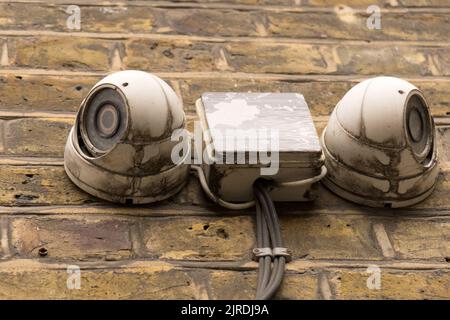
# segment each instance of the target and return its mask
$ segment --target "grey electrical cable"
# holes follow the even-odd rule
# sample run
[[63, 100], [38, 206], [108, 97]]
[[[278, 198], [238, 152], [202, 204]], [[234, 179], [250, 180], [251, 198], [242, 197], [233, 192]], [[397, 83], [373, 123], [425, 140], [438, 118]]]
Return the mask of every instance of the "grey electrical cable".
[[277, 187], [294, 187], [303, 186], [307, 184], [311, 184], [320, 181], [327, 173], [327, 168], [324, 166], [321, 167], [321, 172], [317, 175], [311, 178], [309, 178], [301, 180], [294, 181], [282, 182], [276, 184]]
[[[257, 216], [256, 220], [257, 226], [257, 244], [258, 248], [262, 248], [269, 247], [270, 242], [269, 235], [267, 231], [267, 227], [266, 222], [262, 215], [261, 207], [259, 203], [260, 202], [256, 202], [256, 206]], [[269, 279], [269, 273], [271, 261], [271, 257], [266, 256], [260, 258], [258, 262], [259, 266], [258, 267], [258, 280], [256, 294], [258, 296], [262, 289], [266, 286]]]
[[[262, 247], [266, 248], [269, 247], [273, 247], [271, 238], [273, 237], [273, 228], [269, 227], [270, 222], [268, 222], [266, 213], [268, 209], [267, 205], [263, 202], [257, 201], [261, 209], [261, 213], [259, 217], [256, 218], [261, 220], [262, 230]], [[258, 289], [256, 297], [264, 293], [264, 289], [266, 288], [270, 281], [271, 277], [271, 270], [270, 270], [272, 262], [272, 256], [265, 256], [259, 259], [263, 261], [262, 270], [262, 275], [261, 284], [259, 290]], [[259, 197], [259, 194], [256, 194], [256, 197]], [[270, 234], [272, 230], [272, 235]], [[263, 204], [263, 206], [260, 205]]]
[[283, 279], [285, 266], [285, 259], [284, 257], [280, 257], [278, 258], [279, 262], [277, 269], [276, 269], [274, 274], [275, 274], [273, 283], [267, 287], [265, 291], [258, 297], [259, 300], [263, 300], [270, 299], [277, 290], [279, 286], [280, 286]]
[[[262, 237], [257, 240], [257, 244], [264, 246], [263, 240], [264, 234], [269, 235], [272, 248], [282, 247], [282, 241], [280, 225], [275, 207], [264, 182], [258, 181], [254, 185], [254, 190], [257, 207], [257, 220], [261, 218], [261, 221], [257, 221], [257, 237]], [[258, 271], [258, 276], [263, 278], [258, 278], [258, 285], [256, 295], [256, 299], [263, 300], [271, 298], [281, 284], [284, 275], [285, 263], [285, 257], [281, 256], [275, 256], [273, 262], [272, 270], [270, 270], [270, 259], [268, 264], [265, 263], [268, 257], [259, 257], [259, 266], [264, 269]], [[267, 229], [261, 228], [265, 221], [267, 225]], [[260, 226], [258, 230], [258, 225]]]
[[[233, 203], [225, 201], [214, 194], [209, 188], [203, 169], [199, 166], [192, 165], [191, 168], [197, 172], [200, 183], [203, 189], [210, 199], [222, 206], [229, 209], [236, 210], [247, 209], [256, 205], [256, 224], [257, 244], [258, 248], [271, 248], [271, 250], [283, 248], [280, 224], [276, 210], [268, 190], [268, 182], [261, 180], [256, 181], [254, 185], [254, 190], [255, 200], [242, 203]], [[280, 254], [273, 256], [267, 254], [262, 256], [258, 257], [258, 277], [256, 293], [256, 299], [261, 300], [270, 299], [279, 287], [283, 279], [286, 261], [286, 257]], [[315, 182], [321, 179], [326, 173], [325, 167], [323, 167], [320, 174], [313, 178], [297, 181], [282, 183], [275, 186], [292, 187]]]
[[[256, 202], [256, 237], [257, 247], [262, 249], [263, 245], [262, 236], [263, 232], [262, 228], [261, 209], [259, 202]], [[256, 293], [257, 291], [257, 296], [262, 286], [262, 279], [263, 267], [264, 263], [263, 259], [259, 259], [258, 262], [258, 279]]]
[[[234, 203], [226, 201], [215, 195], [210, 189], [206, 180], [206, 178], [202, 168], [196, 165], [191, 165], [191, 168], [197, 172], [200, 183], [203, 189], [208, 196], [211, 200], [226, 208], [233, 210], [241, 210], [250, 208], [255, 206], [255, 201], [251, 201], [239, 203]], [[275, 186], [280, 187], [296, 187], [314, 183], [320, 180], [326, 175], [327, 171], [326, 167], [322, 166], [320, 174], [311, 178], [295, 181], [284, 182], [276, 183]]]

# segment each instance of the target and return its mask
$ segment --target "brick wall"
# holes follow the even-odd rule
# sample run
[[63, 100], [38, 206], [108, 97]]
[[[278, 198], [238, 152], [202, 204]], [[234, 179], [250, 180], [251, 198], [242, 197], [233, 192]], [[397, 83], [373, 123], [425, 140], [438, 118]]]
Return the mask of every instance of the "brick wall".
[[[396, 210], [364, 208], [344, 201], [321, 187], [318, 201], [310, 204], [278, 205], [285, 242], [294, 254], [277, 299], [358, 299], [375, 298], [450, 299], [450, 88], [449, 3], [443, 0], [401, 1], [378, 1], [382, 11], [382, 30], [366, 29], [366, 7], [376, 1], [356, 0], [345, 6], [336, 1], [265, 0], [199, 1], [170, 2], [134, 1], [91, 5], [89, 1], [77, 1], [81, 11], [81, 31], [67, 30], [67, 3], [0, 1], [0, 298], [177, 298], [200, 299], [253, 298], [256, 281], [256, 264], [250, 260], [250, 253], [255, 244], [253, 211], [230, 212], [207, 201], [194, 177], [183, 191], [172, 199], [153, 205], [134, 207], [118, 206], [100, 201], [81, 191], [70, 182], [63, 170], [63, 148], [79, 104], [92, 85], [110, 71], [132, 68], [154, 72], [169, 82], [183, 101], [190, 128], [196, 118], [194, 102], [204, 91], [294, 91], [303, 93], [308, 101], [318, 132], [322, 130], [333, 107], [349, 88], [362, 79], [380, 74], [402, 76], [421, 88], [429, 100], [438, 130], [441, 171], [435, 192], [425, 201], [413, 207]], [[81, 269], [81, 289], [67, 289], [67, 266], [76, 265]], [[382, 282], [380, 290], [367, 288], [367, 268], [374, 265], [381, 269]]]

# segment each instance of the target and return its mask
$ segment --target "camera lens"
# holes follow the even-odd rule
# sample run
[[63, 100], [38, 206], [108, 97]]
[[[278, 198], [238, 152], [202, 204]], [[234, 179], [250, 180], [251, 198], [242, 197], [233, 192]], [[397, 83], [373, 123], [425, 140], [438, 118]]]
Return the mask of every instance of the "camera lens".
[[94, 92], [87, 102], [83, 113], [82, 138], [88, 150], [94, 155], [100, 155], [108, 151], [116, 145], [122, 138], [127, 128], [128, 117], [126, 104], [120, 93], [116, 89], [110, 88], [101, 88], [96, 92]]
[[104, 137], [107, 138], [112, 136], [116, 133], [119, 126], [120, 118], [119, 113], [115, 106], [111, 104], [105, 104], [101, 106], [97, 114], [96, 119], [97, 129], [99, 130], [99, 134]]
[[410, 145], [416, 157], [421, 160], [426, 157], [431, 148], [432, 126], [428, 110], [422, 97], [417, 94], [413, 94], [409, 99], [407, 103], [405, 120], [406, 132]]
[[408, 128], [409, 134], [413, 142], [418, 142], [420, 141], [422, 137], [424, 132], [423, 128], [424, 124], [423, 125], [423, 120], [419, 112], [416, 108], [415, 108], [411, 110], [411, 111], [408, 118]]

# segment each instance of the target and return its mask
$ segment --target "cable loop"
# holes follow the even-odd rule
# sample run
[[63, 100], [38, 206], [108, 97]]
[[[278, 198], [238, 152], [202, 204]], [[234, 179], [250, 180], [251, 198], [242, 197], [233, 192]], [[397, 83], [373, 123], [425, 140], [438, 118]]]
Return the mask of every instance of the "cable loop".
[[311, 184], [319, 181], [327, 174], [327, 170], [324, 164], [321, 168], [321, 173], [313, 177], [301, 180], [284, 182], [275, 183], [273, 184], [277, 187], [294, 187], [303, 186], [307, 184]]
[[[236, 203], [226, 201], [222, 199], [213, 193], [210, 189], [206, 180], [205, 174], [203, 170], [200, 166], [195, 165], [191, 165], [191, 168], [197, 172], [201, 186], [204, 191], [211, 200], [220, 205], [228, 209], [235, 210], [242, 210], [250, 208], [256, 205], [254, 200], [248, 202]], [[295, 181], [283, 182], [277, 183], [273, 183], [274, 186], [279, 187], [293, 187], [302, 186], [307, 184], [311, 184], [319, 181], [326, 175], [327, 171], [326, 167], [322, 165], [320, 174], [311, 178]]]

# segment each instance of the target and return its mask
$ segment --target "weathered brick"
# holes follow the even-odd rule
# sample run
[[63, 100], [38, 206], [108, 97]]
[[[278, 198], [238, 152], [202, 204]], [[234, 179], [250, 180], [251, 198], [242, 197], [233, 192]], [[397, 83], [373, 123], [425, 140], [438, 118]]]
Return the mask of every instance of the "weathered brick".
[[3, 110], [20, 112], [41, 111], [76, 112], [82, 100], [87, 94], [89, 90], [100, 77], [68, 76], [21, 75], [19, 71], [16, 75], [0, 75], [0, 108]]
[[438, 144], [438, 150], [440, 158], [441, 163], [446, 163], [444, 162], [450, 163], [450, 126], [443, 126], [437, 128]]
[[[14, 260], [0, 263], [0, 298], [32, 299], [38, 296], [42, 299], [201, 299], [209, 298], [216, 299], [253, 299], [256, 285], [256, 271], [236, 271], [191, 269], [176, 268], [172, 265], [160, 262], [132, 262], [120, 266], [113, 264], [96, 265], [80, 263], [81, 278], [80, 289], [67, 289], [67, 282], [69, 275], [67, 271], [68, 264], [46, 264], [31, 260]], [[363, 269], [344, 268], [334, 269], [308, 271], [304, 273], [287, 273], [282, 285], [275, 298], [282, 299], [313, 299], [322, 298], [317, 271], [328, 276], [332, 298], [343, 299], [449, 299], [449, 272], [445, 270], [397, 270], [381, 268], [381, 290], [368, 290], [366, 283], [369, 274]]]
[[66, 12], [69, 5], [47, 4], [42, 3], [34, 4], [24, 4], [17, 3], [13, 4], [1, 4], [0, 7], [1, 12], [0, 17], [4, 22], [1, 28], [8, 30], [27, 30], [25, 29], [71, 32], [83, 31], [84, 32], [120, 32], [124, 33], [133, 32], [152, 32], [156, 13], [160, 13], [160, 9], [155, 9], [142, 7], [124, 6], [89, 6], [78, 4], [81, 11], [81, 19], [80, 24], [81, 30], [72, 30], [67, 27], [67, 20], [71, 14]]
[[[248, 261], [251, 255], [251, 250], [255, 245], [255, 228], [253, 218], [248, 216], [235, 216], [226, 218], [197, 217], [171, 218], [148, 218], [143, 221], [140, 231], [133, 230], [136, 238], [142, 236], [144, 250], [142, 255], [161, 259], [178, 260], [225, 261], [241, 260]], [[129, 258], [131, 251], [128, 235], [128, 224], [122, 220], [70, 219], [29, 218], [13, 220], [13, 245], [20, 256], [37, 256], [37, 250], [44, 246], [49, 252], [49, 256], [68, 259], [85, 259], [99, 257], [109, 259]], [[282, 216], [281, 221], [285, 246], [291, 250], [294, 259], [304, 258], [311, 259], [381, 260], [383, 257], [371, 229], [374, 223], [380, 223], [380, 220], [372, 216], [356, 215], [327, 215], [321, 214], [314, 216]], [[449, 226], [448, 219], [400, 218], [382, 220], [391, 240], [398, 259], [436, 259], [443, 262], [449, 256], [447, 230]], [[288, 209], [279, 212], [289, 213]], [[133, 208], [129, 208], [128, 212], [133, 212]], [[420, 227], [421, 235], [417, 236]]]
[[[68, 205], [89, 203], [94, 202], [104, 202], [91, 196], [77, 188], [67, 177], [62, 166], [1, 166], [0, 183], [0, 205], [24, 205], [47, 204], [57, 205], [64, 204]], [[376, 212], [377, 209], [369, 209], [344, 200], [338, 197], [323, 187], [320, 187], [318, 191], [318, 200], [311, 203], [303, 203], [289, 206], [281, 205], [280, 210], [284, 208], [290, 212], [330, 212], [346, 210], [348, 211], [366, 213], [367, 211]], [[446, 171], [440, 173], [435, 190], [426, 200], [408, 209], [421, 211], [426, 210], [446, 210], [450, 208], [450, 172]], [[203, 196], [198, 196], [194, 193], [186, 194], [190, 199], [184, 199], [183, 205], [188, 205], [191, 203], [196, 203]], [[202, 192], [200, 188], [195, 188], [198, 192]], [[199, 183], [192, 177], [195, 184]], [[395, 209], [388, 212], [395, 212]], [[33, 178], [28, 178], [28, 175]]]
[[[204, 260], [217, 259], [222, 260], [247, 259], [254, 244], [254, 226], [250, 217], [204, 218], [191, 218], [149, 219], [143, 225], [143, 240], [148, 250], [147, 254], [161, 258], [189, 260]], [[330, 215], [308, 216], [301, 215], [296, 217], [292, 216], [282, 216], [282, 227], [286, 246], [292, 250], [295, 258], [306, 257], [314, 259], [381, 259], [381, 253], [374, 242], [374, 237], [370, 228], [373, 222], [371, 218], [364, 216], [336, 216]], [[2, 182], [7, 183], [3, 189], [8, 191], [2, 195], [2, 205], [47, 203], [58, 204], [75, 204], [87, 202], [91, 197], [80, 191], [65, 177], [62, 182], [57, 172], [64, 176], [63, 168], [51, 167], [46, 169], [31, 167], [33, 173], [27, 173], [20, 167], [12, 167], [11, 179], [7, 178]], [[383, 220], [398, 258], [435, 258], [441, 260], [448, 257], [448, 240], [446, 236], [449, 224], [446, 220], [420, 219], [397, 218]], [[281, 213], [304, 212], [315, 213], [313, 211], [330, 210], [341, 207], [365, 213], [366, 209], [348, 203], [330, 193], [328, 198], [322, 197], [313, 206], [307, 204], [278, 207]], [[37, 236], [32, 236], [18, 252], [24, 255], [36, 240]], [[48, 248], [50, 253], [59, 256], [65, 255], [56, 247], [56, 251]], [[43, 225], [56, 224], [52, 229], [56, 229], [60, 225], [51, 219]], [[90, 232], [94, 225], [86, 223], [86, 232]], [[71, 220], [65, 220], [60, 227], [64, 229]], [[84, 222], [73, 227], [77, 230], [84, 226]], [[417, 230], [427, 230], [417, 237]], [[26, 219], [27, 224], [35, 224], [33, 220]], [[54, 178], [49, 177], [49, 173], [56, 174]], [[55, 236], [66, 236], [63, 232]], [[157, 212], [159, 205], [153, 206]], [[135, 209], [129, 207], [130, 214]], [[47, 238], [53, 235], [44, 233]], [[33, 230], [25, 226], [24, 230]], [[65, 257], [71, 255], [69, 250]], [[57, 238], [53, 243], [58, 244]], [[436, 204], [431, 203], [428, 208]]]
[[249, 42], [245, 41], [222, 43], [210, 43], [187, 40], [175, 40], [171, 41], [163, 40], [140, 39], [127, 41], [127, 55], [124, 61], [127, 68], [139, 68], [154, 71], [230, 71], [256, 73], [321, 74], [355, 74], [368, 75], [389, 74], [422, 76], [429, 75], [442, 76], [450, 74], [449, 48], [444, 47], [427, 47], [408, 45], [395, 46], [373, 43], [364, 45], [351, 43], [343, 45], [331, 44], [278, 43], [266, 42]]
[[449, 89], [446, 89], [450, 84], [449, 82], [445, 83], [444, 82], [432, 81], [427, 82], [413, 81], [413, 85], [414, 84], [422, 91], [423, 91], [425, 96], [434, 116], [448, 116], [450, 115], [449, 111], [450, 105], [445, 97], [446, 93], [445, 92]]
[[4, 137], [5, 128], [4, 130], [5, 125], [5, 121], [1, 120], [0, 121], [0, 152], [4, 152], [5, 148], [5, 135]]
[[[232, 7], [226, 8], [192, 8], [188, 10], [181, 8], [160, 8], [149, 6], [97, 6], [81, 5], [81, 32], [136, 33], [152, 33], [236, 37], [240, 36], [267, 37], [324, 38], [386, 40], [448, 40], [448, 33], [445, 27], [448, 21], [445, 13], [410, 12], [407, 14], [387, 11], [383, 12], [383, 28], [375, 31], [367, 30], [366, 23], [368, 15], [364, 10], [332, 8], [315, 12], [280, 12], [269, 10], [237, 10]], [[0, 19], [5, 22], [0, 27], [5, 30], [43, 30], [69, 32], [66, 21], [70, 14], [65, 12], [67, 5], [52, 5], [15, 3], [0, 5]]]
[[132, 250], [132, 243], [130, 237], [130, 222], [119, 218], [109, 219], [81, 217], [77, 218], [39, 217], [28, 217], [11, 219], [11, 244], [16, 254], [21, 257], [31, 257], [38, 258], [40, 255], [40, 250], [46, 250], [46, 255], [50, 258], [83, 260], [93, 258], [100, 258], [110, 260], [117, 260], [131, 257], [133, 253]]
[[[250, 18], [256, 14], [247, 12], [228, 9], [194, 9], [188, 10], [177, 8], [158, 8], [151, 6], [100, 6], [80, 5], [82, 18], [80, 31], [87, 32], [112, 33], [150, 33], [204, 35], [226, 35], [230, 36], [241, 35], [257, 35], [253, 22]], [[0, 6], [2, 10], [0, 18], [5, 17], [6, 22], [1, 29], [25, 29], [70, 32], [65, 22], [70, 15], [65, 12], [67, 5], [55, 5], [6, 4]], [[33, 11], [32, 15], [24, 13], [24, 6]]]
[[110, 54], [115, 47], [120, 45], [117, 41], [75, 37], [67, 37], [31, 37], [7, 38], [10, 64], [16, 67], [20, 67], [52, 69], [81, 70], [109, 70], [110, 66]]
[[0, 217], [0, 259], [1, 259], [6, 256], [9, 255], [9, 243], [8, 220], [7, 222], [5, 218]]
[[[76, 205], [100, 202], [104, 201], [89, 195], [81, 190], [71, 182], [61, 165], [49, 166], [44, 165], [40, 166], [0, 166], [0, 205], [40, 205], [44, 204], [59, 205]], [[188, 182], [188, 187], [182, 190], [182, 196], [175, 195], [171, 202], [186, 205], [194, 204], [213, 205], [210, 201], [205, 199], [200, 186], [197, 180], [193, 178]]]
[[371, 274], [366, 272], [366, 270], [344, 270], [336, 271], [334, 275], [330, 275], [330, 282], [333, 288], [336, 299], [450, 299], [450, 272], [442, 270], [430, 271], [402, 271], [386, 270], [381, 267], [381, 286], [380, 290], [372, 289], [368, 289], [367, 284], [367, 279]]
[[[34, 156], [42, 156], [63, 157], [64, 149], [70, 129], [75, 121], [75, 114], [71, 114], [66, 117], [54, 118], [22, 118], [13, 120], [9, 120], [4, 123], [5, 129], [5, 145], [2, 151], [0, 142], [0, 153], [7, 155]], [[447, 146], [446, 137], [449, 127], [445, 126], [440, 130], [437, 136], [440, 156], [443, 162], [447, 162]], [[314, 123], [319, 136], [327, 124], [328, 119], [325, 117], [313, 117]], [[195, 124], [198, 119], [197, 115], [188, 115], [186, 128], [192, 132], [195, 130]], [[449, 165], [445, 163], [444, 167]]]
[[[215, 271], [210, 276], [209, 282], [211, 287], [211, 299], [254, 299], [256, 289], [257, 275], [256, 271], [245, 272], [229, 271]], [[312, 273], [297, 274], [287, 273], [281, 286], [274, 297], [276, 299], [319, 299], [318, 292], [316, 275]]]
[[231, 9], [218, 9], [164, 10], [158, 10], [159, 18], [156, 22], [158, 26], [153, 30], [157, 32], [161, 31], [165, 33], [190, 35], [211, 36], [266, 36], [264, 27], [265, 13], [259, 12], [231, 10]]
[[[417, 0], [419, 1], [413, 0], [406, 0], [402, 1], [402, 6], [408, 7], [406, 6], [417, 7], [423, 6], [438, 7], [444, 7], [448, 6], [448, 2], [445, 0]], [[317, 0], [313, 0], [315, 1]]]
[[314, 300], [322, 298], [319, 293], [318, 279], [315, 272], [306, 272], [298, 274], [292, 273], [286, 273], [282, 283], [279, 289], [276, 293], [274, 297], [276, 299], [305, 300]]
[[445, 26], [448, 22], [448, 17], [444, 14], [429, 13], [423, 12], [408, 13], [407, 17], [402, 13], [383, 11], [382, 18], [382, 28], [378, 30], [369, 30], [367, 27], [367, 20], [369, 16], [365, 9], [357, 11], [353, 8], [343, 6], [342, 9], [338, 7], [328, 12], [281, 13], [270, 13], [266, 14], [267, 24], [267, 33], [272, 36], [278, 36], [300, 38], [326, 38], [349, 39], [374, 40], [406, 40], [411, 41], [430, 40], [428, 39], [447, 41], [449, 38], [448, 32], [445, 30]]
[[186, 270], [178, 270], [167, 264], [156, 262], [144, 264], [132, 263], [122, 268], [94, 268], [90, 265], [80, 265], [81, 276], [80, 289], [68, 289], [67, 284], [70, 275], [67, 271], [67, 267], [72, 264], [44, 264], [29, 260], [15, 260], [8, 262], [0, 263], [0, 299], [7, 299], [128, 299], [196, 299], [196, 289], [192, 284], [191, 278]]
[[[217, 91], [262, 92], [297, 92], [304, 95], [313, 116], [328, 116], [338, 102], [352, 86], [356, 85], [360, 80], [349, 81], [341, 80], [317, 81], [298, 80], [286, 78], [285, 80], [228, 78], [216, 77], [218, 78], [198, 79], [179, 79], [185, 110], [188, 112], [195, 112], [195, 101], [205, 92]], [[432, 112], [433, 116], [445, 116], [449, 109], [448, 101], [449, 101], [450, 82], [445, 81], [441, 82], [437, 81], [421, 81], [417, 79], [411, 82], [424, 92]]]
[[214, 58], [211, 53], [214, 45], [210, 43], [195, 42], [188, 40], [167, 41], [144, 39], [128, 41], [126, 49], [127, 55], [124, 60], [127, 69], [134, 68], [139, 68], [150, 71], [204, 71], [208, 71], [217, 70], [214, 64]]
[[[360, 11], [352, 14], [339, 1], [253, 0], [212, 0], [212, 4], [185, 4], [193, 9], [175, 8], [176, 4], [145, 3], [82, 5], [82, 31], [90, 34], [45, 36], [53, 31], [66, 31], [66, 4], [0, 3], [0, 27], [5, 36], [0, 41], [0, 48], [7, 43], [9, 61], [1, 64], [9, 73], [0, 77], [0, 150], [3, 164], [0, 168], [0, 210], [4, 216], [0, 221], [0, 258], [6, 252], [36, 260], [14, 260], [0, 262], [0, 298], [145, 298], [160, 299], [253, 298], [256, 280], [255, 263], [247, 263], [254, 243], [254, 222], [250, 210], [238, 216], [212, 204], [204, 195], [195, 178], [191, 179], [187, 188], [175, 197], [162, 203], [139, 207], [115, 206], [96, 199], [76, 188], [67, 178], [61, 165], [63, 148], [74, 113], [89, 87], [114, 67], [146, 69], [152, 72], [163, 72], [182, 94], [189, 120], [188, 127], [192, 129], [195, 100], [205, 91], [294, 91], [303, 93], [310, 105], [319, 133], [326, 124], [326, 117], [340, 98], [358, 80], [348, 75], [368, 76], [382, 73], [408, 77], [425, 92], [435, 116], [448, 116], [449, 83], [444, 77], [450, 74], [449, 49], [444, 45], [448, 38], [446, 12], [434, 9], [392, 10], [392, 6], [448, 6], [446, 0], [394, 1], [384, 0], [378, 4], [383, 8], [382, 30], [365, 30], [366, 8], [374, 1], [356, 0], [350, 5]], [[315, 204], [278, 204], [286, 246], [292, 249], [295, 258], [276, 297], [282, 299], [333, 298], [380, 298], [449, 299], [448, 244], [449, 177], [448, 132], [447, 127], [438, 127], [442, 169], [436, 190], [427, 200], [411, 208], [396, 210], [366, 208], [348, 203], [321, 187]], [[367, 290], [365, 264], [372, 261], [382, 267], [382, 290]], [[384, 261], [373, 229], [374, 223], [383, 225], [394, 253], [393, 260]], [[67, 265], [60, 262], [74, 260], [82, 266], [81, 290], [67, 290]], [[12, 74], [11, 68], [60, 69], [62, 76], [20, 74]], [[134, 258], [134, 254], [152, 258], [177, 260], [178, 267], [157, 261], [108, 261]], [[25, 166], [12, 157], [33, 159], [35, 166]], [[48, 250], [48, 257], [37, 261], [37, 250], [44, 247]], [[28, 112], [67, 112], [71, 115], [36, 115]], [[6, 30], [29, 30], [30, 36], [17, 36]], [[219, 265], [247, 272], [201, 268]], [[132, 216], [152, 215], [142, 220], [141, 230]], [[367, 44], [359, 41], [320, 40], [316, 38], [369, 40]], [[416, 42], [369, 42], [373, 40], [412, 40]], [[124, 61], [123, 66], [111, 57], [118, 54]], [[323, 10], [308, 10], [308, 6], [327, 7]], [[64, 70], [83, 71], [72, 76]], [[1, 135], [6, 139], [2, 150]], [[292, 37], [300, 40], [275, 39]], [[150, 33], [144, 37], [135, 33]], [[157, 33], [173, 36], [150, 35]]]
[[[359, 79], [351, 80], [327, 79], [309, 80], [300, 78], [294, 79], [289, 77], [273, 79], [269, 76], [265, 78], [257, 78], [251, 79], [235, 77], [215, 77], [195, 78], [185, 79], [174, 76], [166, 76], [163, 73], [162, 77], [169, 83], [175, 82], [179, 85], [186, 113], [195, 114], [195, 102], [204, 92], [217, 91], [272, 92], [298, 92], [304, 95], [312, 112], [313, 116], [328, 116], [337, 103], [351, 87], [357, 83]], [[16, 75], [0, 75], [0, 104], [0, 110], [19, 112], [25, 113], [30, 111], [41, 112], [73, 112], [77, 111], [82, 100], [93, 85], [103, 77], [90, 75], [91, 76], [21, 75], [19, 71]], [[448, 102], [450, 98], [450, 81], [426, 81], [415, 79], [411, 82], [423, 91], [429, 103], [434, 116], [445, 116], [449, 108]]]
[[142, 237], [148, 254], [163, 259], [188, 260], [249, 260], [254, 243], [254, 236], [252, 219], [248, 217], [212, 218], [203, 217], [201, 218], [171, 218], [151, 219], [144, 221], [142, 229]]
[[[226, 4], [247, 5], [262, 5], [285, 6], [292, 8], [297, 7], [330, 7], [342, 5], [342, 0], [330, 0], [326, 2], [319, 0], [306, 0], [308, 1], [300, 0], [229, 0]], [[444, 0], [404, 0], [400, 2], [395, 2], [388, 0], [375, 1], [382, 7], [388, 7], [397, 6], [401, 7], [406, 6], [419, 7], [423, 6], [440, 7], [445, 7], [448, 3]], [[367, 6], [374, 4], [374, 0], [351, 0], [351, 7], [367, 8]], [[223, 0], [197, 0], [194, 2], [203, 3], [223, 3]], [[192, 0], [176, 0], [176, 2], [192, 2]]]
[[211, 293], [211, 299], [253, 299], [256, 288], [256, 273], [252, 271], [248, 272], [226, 271], [214, 271], [209, 277], [208, 281]]
[[64, 148], [70, 128], [73, 126], [74, 118], [47, 118], [41, 119], [23, 118], [16, 120], [11, 120], [6, 123], [5, 136], [6, 144], [5, 148], [7, 153], [17, 155], [50, 156], [57, 156], [62, 157], [64, 153]]
[[[350, 5], [353, 7], [367, 8], [367, 7], [376, 3], [381, 7], [406, 7], [410, 6], [415, 7], [429, 6], [434, 7], [442, 7], [448, 4], [445, 0], [404, 0], [396, 2], [391, 1], [387, 0], [377, 1], [375, 2], [371, 0], [352, 0]], [[334, 7], [340, 6], [342, 7], [343, 5], [341, 0], [333, 0], [327, 1], [325, 5], [324, 2], [320, 0], [308, 0], [308, 6], [336, 6]]]
[[[275, 55], [270, 54], [265, 58], [270, 59], [280, 59], [286, 62], [274, 68], [267, 66], [263, 67], [260, 71], [271, 72], [288, 72], [288, 69], [295, 73], [297, 69], [301, 72], [311, 73], [351, 74], [355, 73], [362, 74], [375, 74], [396, 73], [400, 75], [414, 74], [427, 75], [447, 74], [444, 49], [438, 48], [433, 52], [417, 47], [398, 47], [382, 46], [376, 45], [372, 47], [368, 46], [331, 46], [299, 45], [299, 47], [292, 46], [286, 47], [278, 46], [279, 50]], [[438, 72], [432, 71], [433, 67], [426, 61], [428, 54], [432, 55], [439, 61], [443, 60]], [[302, 55], [298, 55], [300, 51], [306, 55], [306, 60], [310, 60], [311, 64], [304, 70], [300, 71], [300, 65], [304, 63]], [[251, 63], [245, 58], [237, 60], [238, 69], [245, 68], [242, 64]], [[231, 52], [236, 55], [243, 52], [240, 47], [237, 52]], [[261, 52], [271, 49], [268, 48], [260, 48]], [[263, 60], [259, 62], [264, 64], [270, 60]], [[292, 55], [297, 57], [291, 60]], [[321, 61], [316, 58], [321, 56]], [[296, 58], [303, 60], [296, 61]], [[275, 56], [279, 53], [279, 57]]]
[[447, 219], [436, 218], [418, 219], [410, 219], [401, 218], [397, 219], [391, 219], [383, 221], [386, 230], [398, 258], [405, 259], [422, 259], [427, 260], [436, 259], [442, 261], [450, 257], [450, 221]]
[[[333, 215], [303, 216], [292, 216], [282, 217], [281, 222], [284, 241], [284, 245], [291, 250], [294, 258], [323, 259], [382, 259], [381, 253], [373, 239], [370, 235], [371, 227], [371, 218], [364, 216], [349, 216], [341, 215], [337, 216]], [[281, 214], [284, 210], [278, 210]], [[317, 202], [323, 201], [318, 199]]]
[[0, 171], [0, 203], [3, 205], [13, 205], [52, 204], [80, 204], [98, 201], [81, 190], [72, 183], [66, 175], [63, 166], [57, 166], [39, 167], [31, 166], [27, 167], [13, 166], [3, 166]]

